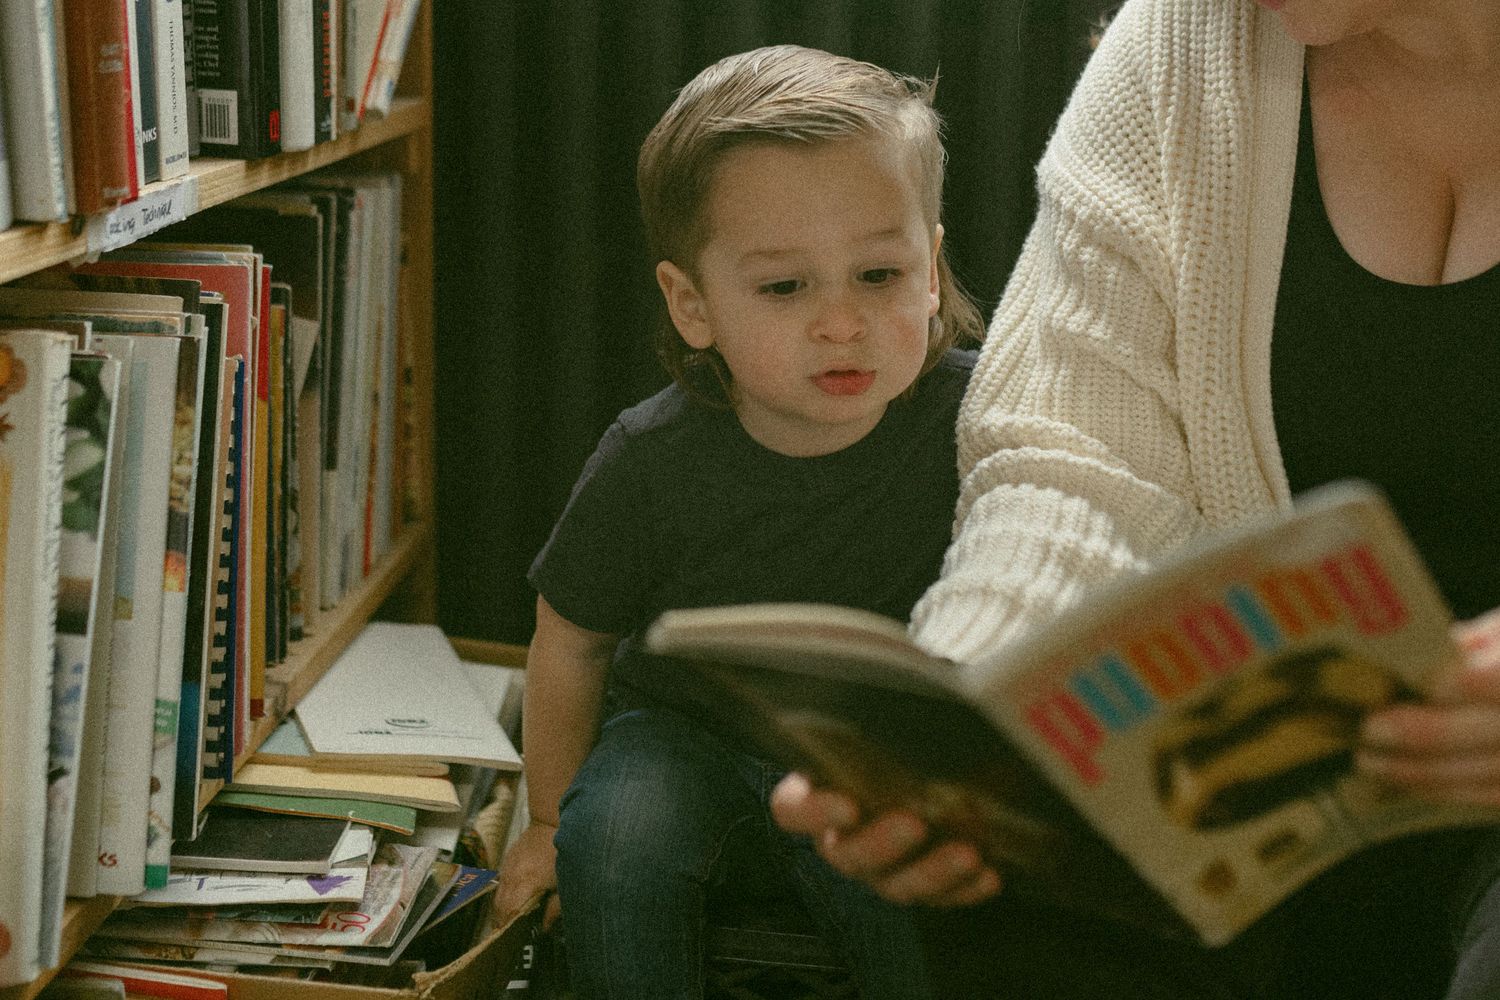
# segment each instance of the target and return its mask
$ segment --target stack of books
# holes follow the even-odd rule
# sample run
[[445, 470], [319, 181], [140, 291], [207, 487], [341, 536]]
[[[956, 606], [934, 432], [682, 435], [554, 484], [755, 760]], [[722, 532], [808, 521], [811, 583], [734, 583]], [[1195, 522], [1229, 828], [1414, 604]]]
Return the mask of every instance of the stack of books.
[[29, 0], [0, 5], [0, 229], [15, 219], [51, 223], [72, 215], [97, 213], [140, 198], [153, 184], [171, 182], [190, 173], [190, 160], [198, 155], [250, 159], [309, 148], [358, 127], [366, 117], [389, 113], [421, 0], [66, 0]]
[[[282, 725], [206, 808], [197, 836], [173, 842], [167, 883], [127, 899], [82, 949], [86, 959], [225, 967], [371, 985], [401, 984], [414, 972], [448, 963], [484, 925], [487, 907], [473, 905], [493, 888], [497, 872], [461, 841], [460, 833], [489, 800], [496, 781], [513, 782], [521, 761], [498, 718], [507, 700], [509, 676], [494, 668], [462, 664], [437, 626], [370, 623]], [[422, 663], [421, 683], [413, 683], [411, 664]]]

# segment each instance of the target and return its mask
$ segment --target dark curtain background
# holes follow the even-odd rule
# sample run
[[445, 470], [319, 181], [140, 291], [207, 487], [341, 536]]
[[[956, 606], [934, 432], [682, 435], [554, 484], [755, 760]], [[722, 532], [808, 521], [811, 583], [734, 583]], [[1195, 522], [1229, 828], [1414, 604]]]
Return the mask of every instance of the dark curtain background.
[[535, 598], [524, 577], [599, 435], [617, 412], [666, 384], [648, 345], [658, 296], [643, 243], [634, 184], [634, 162], [641, 141], [681, 86], [703, 67], [724, 55], [766, 44], [792, 42], [865, 59], [908, 74], [940, 78], [935, 101], [945, 121], [949, 164], [945, 203], [946, 247], [957, 275], [989, 314], [1000, 293], [1034, 213], [1033, 169], [1111, 0], [1003, 0], [964, 2], [876, 0], [491, 0], [435, 4], [435, 87], [437, 528], [440, 623], [450, 635], [521, 643], [530, 639]]

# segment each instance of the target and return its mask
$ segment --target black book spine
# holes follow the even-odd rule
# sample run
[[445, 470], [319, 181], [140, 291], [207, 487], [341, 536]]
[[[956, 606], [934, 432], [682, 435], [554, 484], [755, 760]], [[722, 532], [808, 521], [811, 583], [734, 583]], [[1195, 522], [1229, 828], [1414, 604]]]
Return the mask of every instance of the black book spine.
[[182, 0], [184, 71], [186, 98], [186, 113], [188, 137], [188, 154], [190, 159], [201, 155], [201, 147], [199, 113], [199, 101], [197, 91], [194, 38], [194, 0]]
[[148, 0], [132, 0], [131, 5], [136, 33], [137, 76], [139, 88], [135, 96], [141, 110], [140, 124], [144, 179], [148, 184], [161, 178], [161, 167], [157, 91], [157, 56], [155, 40], [155, 20], [152, 3]]
[[280, 106], [280, 49], [278, 0], [249, 0], [250, 14], [249, 28], [251, 41], [252, 85], [257, 95], [257, 139], [260, 151], [254, 155], [271, 155], [281, 150]]
[[336, 139], [336, 121], [337, 109], [335, 97], [334, 63], [333, 6], [336, 0], [313, 0], [312, 4], [315, 78], [314, 107], [315, 142], [322, 143]]
[[[279, 152], [279, 79], [273, 73], [274, 91], [268, 95], [263, 84], [262, 54], [266, 47], [262, 40], [264, 0], [193, 0], [193, 54], [199, 113], [200, 144], [205, 155], [253, 159]], [[276, 21], [273, 15], [269, 24], [275, 52]]]

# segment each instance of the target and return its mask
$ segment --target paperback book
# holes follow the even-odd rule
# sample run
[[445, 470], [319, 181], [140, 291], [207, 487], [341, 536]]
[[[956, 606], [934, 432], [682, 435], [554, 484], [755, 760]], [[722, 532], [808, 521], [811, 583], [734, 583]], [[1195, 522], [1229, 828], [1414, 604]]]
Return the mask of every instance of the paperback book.
[[1107, 587], [1048, 627], [987, 657], [962, 665], [925, 655], [908, 639], [903, 624], [861, 611], [817, 605], [761, 605], [669, 611], [649, 631], [647, 646], [690, 672], [682, 694], [738, 738], [879, 810], [915, 809], [938, 833], [975, 843], [1007, 879], [1007, 892], [1026, 892], [1212, 945], [1223, 945], [1320, 872], [1369, 844], [1420, 831], [1497, 821], [1495, 809], [1428, 802], [1362, 776], [1351, 767], [1361, 719], [1382, 706], [1424, 699], [1461, 662], [1444, 602], [1382, 495], [1362, 484], [1339, 483], [1308, 494], [1289, 512], [1207, 541], [1166, 560], [1152, 572]]

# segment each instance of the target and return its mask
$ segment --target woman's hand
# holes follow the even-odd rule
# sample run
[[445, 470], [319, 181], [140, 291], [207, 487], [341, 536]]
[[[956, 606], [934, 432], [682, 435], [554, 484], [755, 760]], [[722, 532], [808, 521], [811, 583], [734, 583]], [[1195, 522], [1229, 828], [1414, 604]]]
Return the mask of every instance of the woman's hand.
[[543, 928], [550, 928], [561, 914], [561, 905], [556, 892], [556, 851], [553, 843], [556, 827], [534, 819], [517, 838], [503, 858], [493, 901], [493, 912], [498, 921], [504, 922], [519, 912], [539, 893], [550, 892], [543, 915]]
[[1362, 771], [1434, 799], [1500, 805], [1500, 608], [1479, 618], [1455, 626], [1454, 635], [1465, 655], [1465, 665], [1436, 692], [1434, 703], [1395, 706], [1370, 715], [1364, 725], [1358, 763]]
[[930, 833], [920, 819], [908, 811], [891, 811], [862, 823], [856, 802], [838, 793], [814, 788], [804, 776], [793, 772], [780, 781], [770, 801], [775, 819], [784, 829], [812, 837], [820, 855], [841, 873], [869, 884], [882, 897], [893, 902], [945, 906], [973, 905], [995, 894], [1001, 888], [998, 873], [984, 865], [975, 845], [949, 841], [924, 850]]

